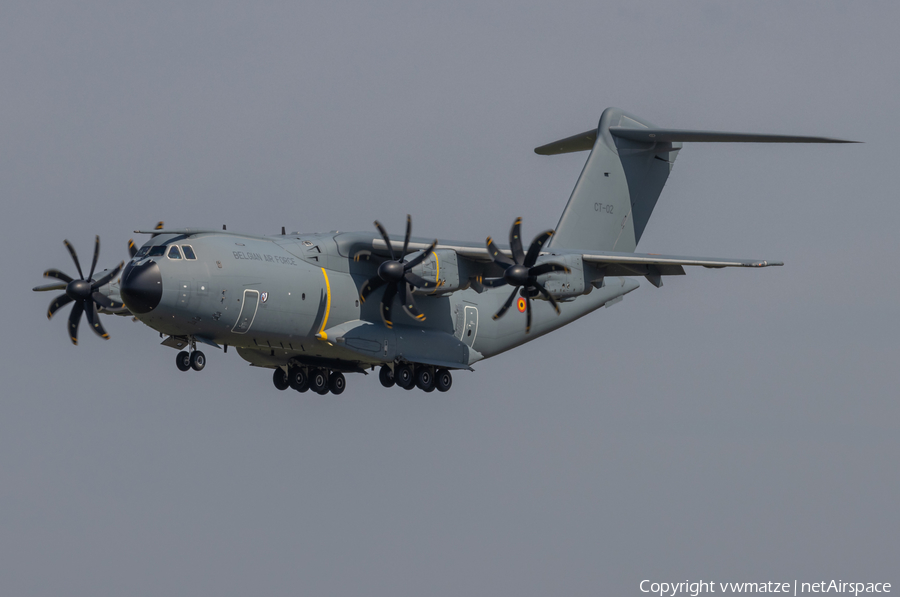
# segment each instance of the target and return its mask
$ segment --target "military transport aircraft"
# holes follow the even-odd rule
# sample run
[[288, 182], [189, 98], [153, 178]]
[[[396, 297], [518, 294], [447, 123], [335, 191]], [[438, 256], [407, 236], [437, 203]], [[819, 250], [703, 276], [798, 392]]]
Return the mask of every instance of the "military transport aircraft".
[[130, 261], [96, 273], [100, 242], [97, 236], [90, 272], [85, 277], [73, 246], [64, 240], [80, 276], [75, 279], [53, 268], [43, 274], [56, 282], [33, 288], [37, 291], [65, 290], [50, 303], [48, 317], [73, 302], [68, 321], [69, 336], [76, 345], [82, 312], [94, 332], [107, 339], [99, 314], [130, 315], [159, 332], [165, 345], [179, 350], [175, 363], [180, 371], [203, 370], [207, 359], [197, 346], [232, 347], [253, 366], [272, 369], [275, 388], [339, 394], [345, 389], [345, 373], [380, 369], [380, 382], [387, 387], [447, 391], [452, 383], [451, 373], [551, 332], [599, 308], [612, 305], [640, 285], [632, 278], [643, 277], [658, 288], [664, 276], [683, 275], [685, 266], [762, 268], [782, 262], [642, 254], [635, 251], [683, 142], [845, 143], [838, 139], [658, 128], [645, 120], [615, 108], [607, 108], [595, 129], [536, 148], [535, 153], [548, 155], [591, 150], [556, 228], [537, 235], [526, 248], [521, 237], [521, 219], [514, 220], [506, 247], [488, 238], [485, 244], [412, 238], [409, 215], [404, 236], [392, 236], [376, 221], [377, 233], [297, 233], [263, 236], [220, 230], [163, 228], [135, 232], [152, 235], [139, 250], [129, 241]]

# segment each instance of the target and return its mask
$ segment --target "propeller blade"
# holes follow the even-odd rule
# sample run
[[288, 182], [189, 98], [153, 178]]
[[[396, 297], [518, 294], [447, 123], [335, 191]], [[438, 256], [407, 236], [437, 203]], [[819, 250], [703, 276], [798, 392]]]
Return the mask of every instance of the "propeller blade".
[[114, 301], [110, 299], [106, 296], [98, 292], [93, 292], [92, 297], [93, 301], [103, 308], [110, 310], [115, 310], [122, 309], [125, 304]]
[[567, 273], [571, 271], [564, 265], [553, 263], [541, 263], [543, 264], [530, 268], [528, 273], [531, 278], [552, 272], [561, 271]]
[[411, 235], [411, 217], [408, 213], [407, 217], [405, 238], [404, 240], [403, 249], [399, 259], [402, 259], [406, 255]]
[[95, 270], [97, 262], [98, 262], [100, 246], [99, 235], [95, 235], [95, 245], [92, 263], [89, 275], [87, 279], [89, 281], [93, 278], [93, 274]]
[[404, 264], [404, 269], [408, 271], [417, 266], [428, 257], [429, 254], [434, 250], [438, 243], [437, 239], [435, 239], [429, 248], [425, 250], [419, 255], [412, 260]]
[[557, 315], [561, 314], [560, 313], [560, 309], [557, 301], [552, 295], [544, 286], [539, 283], [535, 281], [533, 284], [544, 297], [549, 301], [556, 311]]
[[391, 329], [393, 325], [391, 317], [393, 300], [397, 293], [397, 284], [389, 284], [385, 290], [381, 303], [381, 316], [383, 321], [387, 328]]
[[505, 314], [512, 304], [518, 291], [519, 287], [517, 285], [513, 290], [506, 301], [501, 308], [493, 317], [494, 320], [497, 320]]
[[68, 327], [70, 338], [73, 344], [77, 346], [77, 334], [79, 322], [84, 309], [83, 302], [81, 301], [76, 301], [70, 313], [68, 320]]
[[375, 220], [374, 224], [378, 230], [381, 234], [386, 244], [391, 256], [391, 260], [395, 260], [395, 257], [390, 240], [386, 231], [379, 221]]
[[494, 262], [500, 265], [507, 266], [515, 265], [515, 263], [498, 249], [493, 241], [492, 237], [487, 237], [486, 242], [487, 249], [491, 256]]
[[411, 317], [419, 321], [423, 321], [427, 318], [418, 309], [412, 293], [410, 292], [407, 284], [400, 282], [400, 294], [402, 301], [404, 311]]
[[47, 316], [50, 320], [54, 314], [62, 307], [75, 300], [65, 294], [56, 297], [51, 303], [48, 309], [48, 313]]
[[365, 282], [360, 292], [360, 298], [361, 304], [365, 302], [366, 298], [385, 283], [383, 279], [376, 275]]
[[517, 264], [523, 264], [525, 258], [525, 254], [523, 250], [521, 238], [521, 226], [522, 218], [518, 217], [511, 228], [510, 233], [510, 248], [512, 252], [513, 258]]
[[527, 255], [525, 257], [523, 264], [527, 267], [533, 266], [539, 256], [544, 244], [550, 239], [554, 232], [553, 230], [547, 230], [536, 236], [529, 248]]
[[532, 320], [531, 301], [526, 293], [525, 299], [526, 303], [526, 334], [530, 332]]
[[67, 284], [59, 282], [61, 283], [53, 283], [34, 287], [32, 291], [42, 292], [56, 290], [66, 290]]
[[92, 290], [96, 290], [101, 287], [108, 283], [116, 276], [123, 266], [125, 262], [120, 262], [115, 268], [98, 280], [91, 285]]
[[137, 252], [137, 248], [135, 244], [134, 243], [133, 239], [128, 240], [128, 251], [131, 257], [133, 258]]
[[417, 288], [428, 289], [437, 288], [440, 283], [427, 280], [412, 272], [407, 272], [404, 277], [405, 281]]
[[85, 305], [85, 314], [90, 325], [94, 332], [103, 339], [109, 339], [109, 336], [101, 324], [99, 314], [97, 310], [97, 305], [92, 301], [84, 301], [90, 305]]
[[[164, 228], [164, 223], [163, 221], [159, 221], [155, 227], [154, 230], [163, 230]], [[159, 235], [160, 234], [151, 234], [151, 238], [152, 238]]]
[[52, 268], [47, 270], [43, 273], [43, 277], [49, 278], [53, 278], [58, 279], [66, 283], [72, 282], [73, 278], [62, 272], [56, 269]]
[[492, 278], [490, 279], [485, 279], [481, 280], [481, 284], [486, 287], [493, 288], [499, 287], [508, 284], [504, 278]]
[[82, 272], [78, 258], [73, 246], [70, 244], [68, 240], [64, 240], [64, 243], [75, 263], [78, 272], [80, 276], [80, 279], [84, 280], [83, 272]]

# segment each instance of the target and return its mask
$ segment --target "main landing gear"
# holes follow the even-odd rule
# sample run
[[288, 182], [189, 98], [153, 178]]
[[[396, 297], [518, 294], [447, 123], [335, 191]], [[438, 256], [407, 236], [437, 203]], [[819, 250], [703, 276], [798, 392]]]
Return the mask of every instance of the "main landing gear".
[[382, 367], [379, 373], [379, 378], [382, 385], [387, 388], [395, 385], [406, 390], [411, 390], [416, 387], [426, 392], [431, 392], [436, 389], [441, 392], [447, 392], [452, 385], [452, 376], [449, 370], [441, 368], [436, 370], [432, 367], [424, 365], [416, 365], [414, 370], [412, 365], [404, 363], [396, 365], [393, 369], [386, 365]]
[[273, 375], [273, 383], [278, 390], [285, 390], [289, 387], [301, 393], [311, 390], [321, 395], [325, 395], [330, 392], [336, 395], [340, 394], [346, 389], [346, 379], [342, 372], [317, 368], [306, 368], [293, 366], [288, 368], [287, 373], [281, 366], [275, 369]]
[[194, 350], [193, 352], [181, 351], [176, 357], [176, 366], [181, 371], [187, 371], [192, 368], [196, 371], [202, 371], [206, 364], [206, 359], [203, 352]]
[[[293, 389], [302, 393], [309, 391], [322, 395], [330, 393], [337, 395], [342, 394], [346, 387], [346, 378], [340, 371], [314, 367], [289, 366], [286, 371], [284, 367], [276, 367], [273, 372], [273, 384], [279, 390]], [[384, 387], [397, 386], [406, 390], [418, 388], [426, 392], [446, 392], [452, 387], [452, 376], [450, 370], [420, 364], [400, 363], [392, 367], [388, 365], [382, 366], [379, 372], [379, 380]]]

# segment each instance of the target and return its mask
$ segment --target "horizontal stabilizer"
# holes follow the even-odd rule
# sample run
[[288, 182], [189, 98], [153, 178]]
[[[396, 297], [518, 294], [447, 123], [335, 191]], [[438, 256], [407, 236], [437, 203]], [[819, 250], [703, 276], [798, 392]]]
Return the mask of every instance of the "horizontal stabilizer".
[[757, 143], [858, 143], [853, 141], [822, 137], [731, 132], [724, 132], [676, 129], [639, 129], [616, 126], [609, 128], [610, 133], [615, 136], [633, 141], [648, 143], [661, 142], [734, 142]]
[[[785, 143], [860, 143], [855, 141], [821, 137], [708, 131], [681, 129], [635, 128], [613, 126], [608, 129], [613, 136], [632, 141], [648, 143], [703, 142]], [[535, 153], [539, 155], [554, 155], [591, 150], [596, 142], [597, 130], [594, 129], [535, 148]]]
[[591, 150], [596, 142], [597, 129], [593, 129], [583, 133], [563, 139], [535, 148], [535, 153], [539, 155], [554, 155]]

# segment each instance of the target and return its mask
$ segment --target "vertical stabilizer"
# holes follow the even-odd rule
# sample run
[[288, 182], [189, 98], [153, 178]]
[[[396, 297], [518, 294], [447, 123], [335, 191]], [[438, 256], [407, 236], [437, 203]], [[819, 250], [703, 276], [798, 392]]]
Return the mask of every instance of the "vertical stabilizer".
[[609, 128], [628, 129], [657, 129], [653, 124], [615, 108], [607, 108], [602, 115], [597, 129], [538, 148], [536, 152], [544, 155], [591, 149], [590, 154], [562, 215], [548, 247], [601, 251], [634, 252], [668, 177], [681, 143], [677, 142], [639, 141], [613, 135]]

